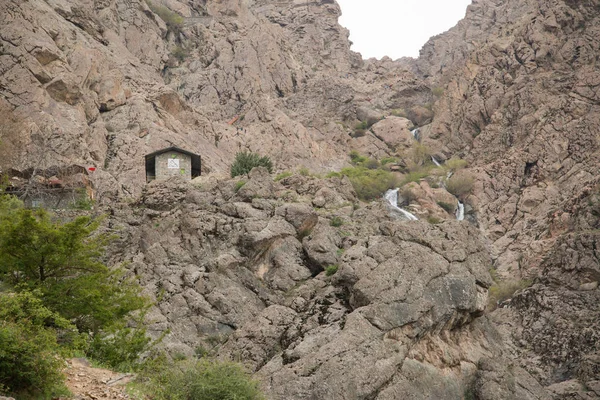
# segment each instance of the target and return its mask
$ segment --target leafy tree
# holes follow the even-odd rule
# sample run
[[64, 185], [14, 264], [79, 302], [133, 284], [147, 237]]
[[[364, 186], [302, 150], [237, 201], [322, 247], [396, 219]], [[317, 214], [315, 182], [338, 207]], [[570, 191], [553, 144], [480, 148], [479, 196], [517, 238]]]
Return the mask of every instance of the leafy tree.
[[[114, 367], [130, 368], [139, 355], [150, 346], [150, 341], [145, 335], [145, 328], [127, 328], [125, 322], [138, 310], [138, 323], [151, 303], [141, 295], [141, 288], [132, 278], [126, 278], [123, 268], [110, 269], [102, 261], [105, 247], [111, 239], [111, 235], [96, 232], [101, 220], [89, 217], [79, 217], [65, 223], [55, 220], [44, 210], [28, 210], [23, 208], [21, 203], [7, 196], [0, 196], [0, 282], [11, 286], [15, 292], [34, 292], [45, 307], [71, 322], [83, 333], [90, 334], [91, 341], [86, 351], [99, 361]], [[118, 347], [119, 351], [111, 351], [111, 347]]]
[[238, 152], [236, 155], [233, 163], [230, 170], [232, 178], [241, 175], [247, 174], [255, 167], [261, 166], [266, 168], [271, 174], [273, 167], [272, 162], [269, 157], [265, 156], [261, 156], [255, 153], [249, 152], [243, 151], [245, 152]]
[[112, 270], [102, 263], [101, 258], [111, 237], [106, 234], [94, 234], [99, 225], [100, 220], [85, 216], [63, 224], [51, 220], [50, 215], [44, 209], [36, 210], [19, 209], [8, 216], [0, 216], [0, 273], [3, 281], [20, 290], [39, 289], [44, 305], [70, 320], [74, 320], [79, 330], [96, 332], [101, 328], [126, 316], [129, 312], [143, 308], [147, 302], [140, 294], [140, 288], [131, 280], [125, 279], [123, 270], [119, 269]]
[[77, 338], [75, 327], [62, 317], [46, 308], [39, 299], [30, 292], [14, 293], [0, 292], [0, 357], [0, 394], [11, 394], [20, 398], [29, 397], [49, 399], [68, 392], [63, 383], [63, 377], [61, 371], [64, 366], [64, 362], [61, 356], [65, 349], [58, 342], [58, 332], [61, 332], [61, 342], [67, 341], [72, 344], [74, 340], [66, 340], [66, 337]]

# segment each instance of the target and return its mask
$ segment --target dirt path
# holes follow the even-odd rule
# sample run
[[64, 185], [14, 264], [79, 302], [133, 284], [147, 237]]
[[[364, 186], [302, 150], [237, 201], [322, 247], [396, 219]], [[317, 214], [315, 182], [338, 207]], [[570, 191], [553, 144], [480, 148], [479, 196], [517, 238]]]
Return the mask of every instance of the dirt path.
[[132, 374], [117, 373], [109, 370], [91, 367], [87, 360], [78, 358], [68, 360], [68, 366], [64, 373], [67, 375], [66, 385], [73, 394], [72, 400], [126, 399], [132, 399], [126, 393], [125, 386], [133, 378]]

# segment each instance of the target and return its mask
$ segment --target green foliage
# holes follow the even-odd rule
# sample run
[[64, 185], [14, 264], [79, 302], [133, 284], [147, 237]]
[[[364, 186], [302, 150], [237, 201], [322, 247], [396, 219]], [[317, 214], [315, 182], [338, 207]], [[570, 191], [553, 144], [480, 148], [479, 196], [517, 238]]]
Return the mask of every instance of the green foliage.
[[176, 35], [180, 34], [184, 24], [184, 18], [175, 12], [172, 11], [166, 7], [159, 4], [155, 4], [149, 0], [145, 0], [150, 9], [164, 21], [169, 31]]
[[460, 158], [456, 157], [452, 157], [444, 163], [444, 167], [448, 170], [454, 172], [455, 172], [467, 166], [467, 162], [464, 160]]
[[351, 160], [352, 164], [357, 165], [361, 164], [367, 161], [369, 159], [368, 158], [359, 154], [356, 150], [352, 150], [349, 155]]
[[427, 220], [430, 224], [438, 224], [442, 222], [440, 218], [433, 216], [429, 216], [428, 215]]
[[261, 156], [255, 153], [249, 152], [243, 151], [245, 152], [238, 152], [236, 155], [233, 163], [230, 170], [232, 178], [241, 175], [249, 173], [253, 168], [261, 166], [266, 168], [271, 174], [273, 167], [272, 162], [269, 157], [265, 156], [261, 157]]
[[335, 274], [338, 270], [338, 265], [328, 265], [325, 270], [326, 276], [331, 276]]
[[236, 183], [234, 189], [235, 192], [237, 193], [246, 183], [246, 181], [245, 180], [241, 180], [237, 182]]
[[474, 185], [474, 181], [472, 177], [467, 174], [463, 173], [461, 174], [454, 174], [448, 179], [446, 183], [446, 187], [447, 191], [460, 198], [464, 197], [471, 193]]
[[[86, 353], [89, 357], [99, 361], [102, 365], [118, 371], [129, 371], [138, 369], [141, 365], [139, 359], [140, 355], [152, 347], [151, 339], [146, 334], [147, 330], [143, 327], [127, 327], [123, 321], [107, 328], [99, 334], [93, 336]], [[138, 325], [142, 322], [138, 320]]]
[[[387, 190], [398, 186], [398, 179], [393, 173], [380, 169], [368, 169], [360, 166], [358, 167], [345, 168], [338, 174], [347, 176], [350, 180], [358, 196], [361, 200], [368, 201], [378, 198]], [[328, 176], [336, 176], [331, 174]]]
[[370, 129], [372, 125], [373, 125], [379, 121], [379, 119], [371, 117], [370, 118], [355, 125], [354, 130], [354, 137], [359, 137], [364, 135], [368, 129]]
[[284, 179], [293, 175], [293, 173], [289, 171], [285, 171], [277, 175], [276, 176], [274, 180], [276, 181], [280, 181], [280, 180]]
[[[79, 331], [90, 335], [92, 341], [89, 350], [96, 355], [103, 354], [99, 349], [101, 343], [112, 343], [101, 339], [113, 335], [114, 341], [120, 340], [119, 346], [124, 346], [125, 338], [130, 338], [134, 347], [145, 330], [133, 335], [125, 327], [125, 322], [131, 312], [147, 308], [150, 302], [141, 295], [141, 287], [131, 278], [126, 278], [123, 268], [111, 269], [102, 263], [105, 247], [112, 238], [108, 234], [96, 232], [101, 220], [88, 217], [79, 217], [67, 223], [55, 222], [45, 210], [27, 210], [15, 205], [14, 201], [2, 200], [0, 204], [0, 281], [10, 285], [16, 292], [34, 292], [46, 308], [75, 324]], [[115, 360], [104, 360], [100, 358], [98, 361], [116, 365]]]
[[309, 169], [305, 167], [301, 167], [298, 171], [299, 175], [304, 176], [310, 176], [311, 174]]
[[455, 209], [455, 207], [453, 204], [441, 201], [439, 201], [436, 203], [448, 213], [450, 214], [454, 213]]
[[138, 386], [140, 391], [155, 400], [261, 400], [265, 398], [260, 392], [258, 382], [254, 381], [244, 370], [240, 364], [213, 360], [203, 358], [199, 360], [187, 360], [165, 365], [142, 373], [138, 380]]
[[331, 218], [330, 225], [334, 227], [338, 227], [342, 226], [344, 222], [342, 218], [338, 216], [334, 216]]
[[57, 342], [57, 330], [62, 331], [63, 340], [73, 333], [74, 328], [68, 321], [43, 306], [42, 302], [30, 292], [14, 293], [0, 292], [0, 358], [0, 392], [21, 398], [30, 397], [41, 399], [50, 399], [69, 393], [63, 382], [64, 378], [61, 371], [64, 366], [64, 361], [61, 356], [65, 351]]
[[394, 163], [398, 162], [398, 159], [395, 157], [385, 157], [380, 160], [381, 165], [384, 166], [390, 163]]

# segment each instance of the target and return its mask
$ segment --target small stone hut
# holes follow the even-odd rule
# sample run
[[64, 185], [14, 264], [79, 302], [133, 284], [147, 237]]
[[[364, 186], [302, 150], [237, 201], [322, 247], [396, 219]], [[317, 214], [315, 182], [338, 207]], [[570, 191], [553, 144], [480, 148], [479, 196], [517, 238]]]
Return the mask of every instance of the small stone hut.
[[187, 180], [200, 176], [201, 172], [201, 156], [174, 146], [156, 151], [145, 156], [145, 161], [146, 181], [149, 182], [156, 179], [165, 179], [174, 176], [179, 176]]

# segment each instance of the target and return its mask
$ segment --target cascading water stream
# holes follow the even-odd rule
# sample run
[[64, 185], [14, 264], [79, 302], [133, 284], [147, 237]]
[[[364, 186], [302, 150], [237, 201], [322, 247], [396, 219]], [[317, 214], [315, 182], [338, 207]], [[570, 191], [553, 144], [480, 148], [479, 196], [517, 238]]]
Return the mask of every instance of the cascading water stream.
[[434, 164], [438, 167], [442, 166], [441, 165], [437, 160], [435, 157], [431, 156], [431, 159]]
[[459, 200], [457, 209], [455, 213], [456, 217], [457, 220], [460, 221], [464, 220], [464, 204], [460, 201]]
[[389, 203], [393, 210], [400, 212], [404, 216], [409, 220], [415, 221], [419, 219], [416, 216], [409, 212], [397, 206], [398, 198], [398, 193], [399, 189], [390, 189], [385, 193], [384, 197], [388, 203]]

